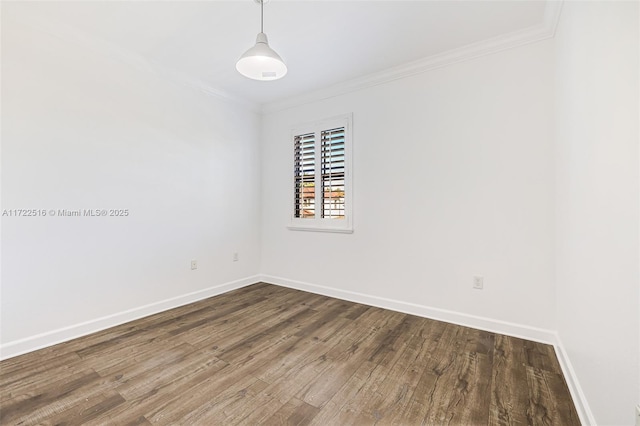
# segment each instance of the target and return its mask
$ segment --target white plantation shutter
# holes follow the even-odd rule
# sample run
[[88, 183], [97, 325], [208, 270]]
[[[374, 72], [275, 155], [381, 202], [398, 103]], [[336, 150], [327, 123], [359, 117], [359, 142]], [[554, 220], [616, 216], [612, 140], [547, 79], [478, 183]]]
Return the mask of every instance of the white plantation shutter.
[[352, 233], [352, 209], [351, 205], [352, 191], [350, 166], [351, 162], [351, 115], [301, 126], [293, 132], [294, 151], [293, 208], [289, 228], [294, 229]]
[[294, 137], [294, 147], [295, 151], [294, 164], [295, 185], [294, 204], [294, 217], [299, 218], [315, 218], [315, 133], [309, 133], [302, 135], [298, 135]]
[[321, 165], [322, 169], [321, 173], [322, 191], [322, 218], [344, 219], [345, 213], [345, 128], [341, 127], [321, 132]]

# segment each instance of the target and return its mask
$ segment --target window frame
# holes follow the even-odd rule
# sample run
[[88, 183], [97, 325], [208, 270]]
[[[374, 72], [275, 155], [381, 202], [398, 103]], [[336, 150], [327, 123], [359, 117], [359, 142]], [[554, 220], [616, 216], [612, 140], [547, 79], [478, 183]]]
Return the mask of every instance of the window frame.
[[[289, 146], [293, 147], [291, 159], [289, 164], [295, 168], [296, 157], [295, 144], [295, 137], [313, 133], [315, 137], [314, 161], [315, 213], [315, 218], [295, 218], [296, 198], [296, 179], [295, 172], [289, 175], [290, 182], [289, 189], [289, 220], [287, 228], [291, 230], [324, 232], [347, 233], [353, 233], [353, 184], [352, 180], [353, 170], [353, 144], [352, 113], [338, 116], [295, 126], [290, 133]], [[344, 147], [345, 151], [344, 168], [344, 219], [328, 218], [319, 217], [322, 210], [322, 159], [321, 148], [322, 140], [321, 136], [323, 131], [334, 129], [344, 127]]]

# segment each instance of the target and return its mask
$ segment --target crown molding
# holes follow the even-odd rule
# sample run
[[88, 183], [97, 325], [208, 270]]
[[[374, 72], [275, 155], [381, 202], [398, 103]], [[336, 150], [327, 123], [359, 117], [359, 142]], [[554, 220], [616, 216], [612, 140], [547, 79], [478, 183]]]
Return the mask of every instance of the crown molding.
[[555, 37], [555, 35], [560, 17], [564, 0], [547, 0], [545, 7], [545, 13], [543, 23], [542, 25], [546, 27], [549, 32], [551, 38]]
[[554, 37], [562, 6], [563, 0], [546, 0], [544, 19], [541, 24], [474, 43], [381, 71], [350, 80], [328, 87], [279, 101], [268, 103], [262, 105], [262, 113], [266, 114], [283, 110], [379, 85], [457, 63], [485, 56]]
[[143, 56], [132, 51], [102, 39], [90, 35], [78, 29], [59, 22], [33, 17], [26, 20], [8, 17], [20, 25], [67, 43], [79, 46], [102, 57], [128, 66], [139, 72], [153, 74], [165, 80], [226, 102], [234, 104], [257, 113], [261, 113], [261, 105], [247, 100], [224, 90], [216, 88], [198, 79], [177, 71], [166, 68], [150, 61]]

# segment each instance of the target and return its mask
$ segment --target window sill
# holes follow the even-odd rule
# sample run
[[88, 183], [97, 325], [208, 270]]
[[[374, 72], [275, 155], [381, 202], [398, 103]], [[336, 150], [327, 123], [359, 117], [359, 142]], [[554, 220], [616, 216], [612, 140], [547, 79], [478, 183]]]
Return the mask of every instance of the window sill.
[[323, 232], [336, 233], [340, 233], [351, 234], [354, 232], [353, 229], [343, 228], [322, 227], [302, 226], [288, 225], [290, 226], [285, 227], [290, 230], [297, 231]]

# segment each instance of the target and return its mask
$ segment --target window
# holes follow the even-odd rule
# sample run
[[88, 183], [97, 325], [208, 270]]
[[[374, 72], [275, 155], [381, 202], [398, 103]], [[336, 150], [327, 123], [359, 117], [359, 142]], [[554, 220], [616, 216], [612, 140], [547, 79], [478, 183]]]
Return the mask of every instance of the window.
[[293, 202], [293, 209], [289, 229], [337, 232], [352, 232], [351, 140], [351, 116], [349, 115], [297, 127], [293, 132]]

